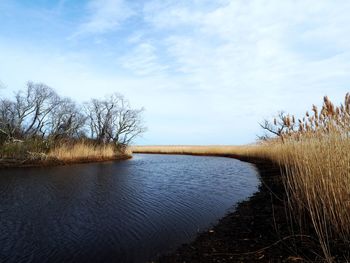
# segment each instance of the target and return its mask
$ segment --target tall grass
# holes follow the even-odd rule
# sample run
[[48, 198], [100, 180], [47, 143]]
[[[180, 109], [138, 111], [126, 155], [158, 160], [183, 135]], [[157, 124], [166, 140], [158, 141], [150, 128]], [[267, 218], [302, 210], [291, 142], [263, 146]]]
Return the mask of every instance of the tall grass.
[[339, 239], [350, 245], [350, 147], [350, 139], [332, 133], [327, 136], [320, 138], [315, 137], [304, 139], [298, 142], [292, 141], [288, 141], [280, 154], [279, 161], [284, 167], [284, 181], [290, 197], [290, 204], [292, 208], [296, 209], [300, 214], [307, 213], [311, 220], [326, 258], [331, 262], [332, 254], [330, 243], [333, 240]]
[[320, 113], [314, 105], [312, 109], [313, 114], [306, 113], [302, 119], [296, 121], [294, 116], [288, 114], [282, 121], [286, 128], [279, 139], [274, 139], [261, 144], [246, 146], [145, 146], [132, 147], [132, 152], [156, 153], [200, 154], [209, 155], [228, 155], [269, 160], [279, 164], [281, 168], [281, 180], [283, 180], [288, 198], [289, 207], [294, 215], [309, 218], [323, 252], [325, 259], [329, 262], [333, 262], [332, 251], [335, 239], [340, 244], [350, 247], [350, 97], [347, 93], [344, 104], [338, 107], [334, 106], [326, 96]]
[[95, 145], [88, 143], [81, 142], [73, 145], [67, 144], [60, 145], [55, 147], [48, 152], [47, 157], [50, 159], [55, 159], [67, 162], [71, 161], [84, 160], [88, 161], [89, 160], [103, 160], [112, 159], [118, 156], [114, 146], [110, 144], [102, 145]]
[[239, 152], [247, 148], [249, 146], [219, 146], [221, 145], [215, 146], [192, 146], [186, 145], [182, 146], [174, 145], [170, 145], [168, 146], [130, 146], [130, 150], [135, 153], [148, 153], [171, 154], [192, 154], [201, 155], [201, 154], [205, 155], [209, 154], [210, 155], [220, 155], [231, 154], [235, 152]]
[[3, 161], [5, 165], [8, 160], [14, 161], [18, 160], [18, 164], [25, 162], [35, 163], [36, 162], [41, 163], [42, 161], [53, 162], [57, 161], [68, 162], [97, 161], [110, 160], [125, 157], [130, 157], [131, 153], [126, 149], [119, 149], [113, 144], [99, 144], [89, 141], [82, 141], [84, 140], [73, 142], [49, 143], [48, 141], [38, 140], [24, 140], [26, 141], [10, 142], [6, 143], [0, 146], [0, 166]]
[[334, 240], [340, 240], [349, 247], [350, 243], [350, 139], [350, 95], [346, 94], [344, 102], [339, 107], [335, 107], [328, 97], [324, 97], [324, 102], [320, 112], [315, 105], [312, 109], [313, 114], [306, 113], [304, 117], [299, 120], [298, 130], [293, 129], [296, 118], [287, 116], [283, 121], [288, 128], [282, 136], [282, 140], [278, 142], [279, 150], [275, 147], [270, 150], [270, 159], [278, 161], [283, 169], [283, 177], [291, 208], [300, 215], [306, 213], [311, 219], [313, 227], [316, 233], [326, 259], [330, 262], [332, 261], [332, 244]]

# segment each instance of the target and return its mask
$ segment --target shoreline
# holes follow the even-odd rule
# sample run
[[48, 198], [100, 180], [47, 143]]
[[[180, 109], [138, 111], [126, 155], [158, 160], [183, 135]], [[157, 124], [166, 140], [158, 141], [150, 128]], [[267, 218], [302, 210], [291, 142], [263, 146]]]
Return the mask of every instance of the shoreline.
[[17, 159], [10, 158], [0, 159], [0, 169], [17, 168], [41, 167], [46, 167], [63, 166], [76, 164], [93, 163], [99, 163], [113, 161], [117, 161], [131, 159], [133, 155], [122, 154], [122, 155], [111, 158], [83, 158], [71, 160], [67, 161], [67, 160], [52, 159], [44, 160]]
[[[255, 165], [259, 172], [260, 185], [258, 191], [246, 200], [238, 203], [235, 209], [227, 214], [208, 230], [197, 234], [194, 240], [179, 247], [174, 251], [160, 256], [151, 261], [163, 263], [172, 262], [252, 262], [324, 262], [325, 260], [322, 256], [322, 250], [312, 227], [309, 219], [303, 218], [303, 229], [300, 228], [297, 216], [292, 215], [287, 203], [287, 195], [281, 177], [280, 167], [270, 161], [257, 158], [252, 158], [231, 154], [184, 153], [178, 152], [165, 153], [137, 151], [133, 153], [208, 156], [233, 158]], [[340, 246], [338, 250], [340, 255], [347, 248]], [[338, 260], [343, 259], [339, 256]]]
[[[194, 241], [182, 245], [174, 252], [161, 256], [153, 262], [309, 262], [322, 261], [322, 259], [315, 256], [314, 252], [318, 251], [318, 247], [310, 236], [298, 234], [297, 227], [288, 217], [285, 202], [286, 195], [280, 177], [280, 170], [278, 166], [268, 162], [255, 160], [253, 164], [258, 168], [260, 176], [261, 184], [258, 191], [246, 200], [239, 203], [234, 211], [227, 214], [216, 224], [210, 229], [204, 232], [198, 234]], [[291, 235], [293, 226], [295, 233]]]
[[260, 176], [261, 184], [258, 191], [252, 196], [246, 200], [239, 203], [234, 211], [227, 214], [215, 225], [210, 229], [204, 232], [198, 234], [194, 241], [182, 245], [174, 252], [161, 256], [153, 262], [309, 262], [322, 261], [324, 260], [316, 255], [321, 253], [320, 248], [310, 233], [304, 235], [300, 234], [295, 224], [288, 213], [286, 205], [286, 194], [280, 176], [280, 168], [274, 164], [264, 161], [250, 160], [249, 162], [255, 165], [258, 169]]

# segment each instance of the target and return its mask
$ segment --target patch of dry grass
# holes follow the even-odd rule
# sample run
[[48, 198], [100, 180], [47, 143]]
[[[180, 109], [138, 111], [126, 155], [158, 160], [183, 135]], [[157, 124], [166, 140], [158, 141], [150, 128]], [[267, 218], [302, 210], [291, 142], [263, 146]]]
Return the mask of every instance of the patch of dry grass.
[[279, 161], [283, 168], [285, 185], [290, 197], [290, 204], [292, 209], [300, 215], [307, 213], [311, 219], [324, 253], [328, 261], [332, 261], [332, 252], [329, 244], [334, 240], [341, 240], [350, 245], [350, 147], [350, 139], [332, 133], [320, 138], [315, 137], [304, 139], [298, 142], [292, 141], [287, 142], [279, 156]]
[[148, 153], [171, 154], [190, 154], [207, 155], [205, 154], [212, 155], [220, 155], [231, 154], [234, 152], [238, 152], [246, 148], [248, 146], [191, 146], [182, 146], [171, 145], [167, 146], [131, 146], [130, 148], [133, 153]]
[[114, 146], [109, 144], [107, 145], [95, 145], [87, 143], [82, 142], [73, 145], [65, 144], [55, 147], [48, 152], [47, 157], [51, 159], [54, 159], [67, 162], [71, 162], [79, 160], [106, 160], [116, 158], [117, 154]]
[[49, 145], [44, 142], [42, 145], [34, 142], [29, 144], [28, 141], [23, 142], [9, 143], [2, 147], [0, 145], [0, 168], [5, 167], [17, 167], [40, 166], [63, 164], [78, 163], [91, 162], [108, 161], [122, 159], [127, 159], [133, 157], [129, 148], [119, 148], [112, 144], [97, 144], [91, 141], [81, 141], [72, 142], [72, 141], [58, 143]]

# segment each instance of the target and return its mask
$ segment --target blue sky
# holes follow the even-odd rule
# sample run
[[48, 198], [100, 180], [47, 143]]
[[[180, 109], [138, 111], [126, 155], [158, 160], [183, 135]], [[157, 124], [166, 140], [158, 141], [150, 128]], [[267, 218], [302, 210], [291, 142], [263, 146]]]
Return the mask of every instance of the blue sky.
[[82, 102], [92, 97], [100, 97], [113, 92], [120, 92], [128, 98], [133, 106], [147, 108], [144, 117], [149, 131], [135, 143], [142, 144], [242, 144], [254, 142], [257, 134], [261, 133], [258, 122], [282, 110], [300, 115], [314, 103], [319, 103], [325, 94], [338, 103], [350, 88], [350, 1], [295, 0], [291, 1], [201, 0], [152, 0], [148, 1], [134, 0], [63, 0], [59, 1], [39, 0], [26, 1], [0, 0], [0, 80], [4, 87], [0, 91], [0, 96], [6, 96], [23, 87], [28, 80], [43, 82], [56, 89], [59, 94], [70, 97]]

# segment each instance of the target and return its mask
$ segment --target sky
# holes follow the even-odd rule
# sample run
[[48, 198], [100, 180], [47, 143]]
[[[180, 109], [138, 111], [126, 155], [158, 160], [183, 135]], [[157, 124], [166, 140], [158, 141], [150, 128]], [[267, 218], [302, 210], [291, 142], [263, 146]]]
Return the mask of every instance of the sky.
[[259, 124], [263, 119], [273, 117], [280, 109], [300, 116], [314, 104], [319, 104], [325, 94], [339, 104], [346, 93], [350, 90], [350, 1], [330, 0], [258, 0], [107, 0], [0, 0], [0, 96], [10, 96], [15, 91], [24, 87], [27, 81], [42, 82], [53, 88], [62, 96], [69, 96], [80, 102], [117, 92], [124, 94], [134, 108], [145, 107], [144, 118], [148, 131], [134, 143], [151, 145], [160, 144], [251, 144], [262, 131]]

